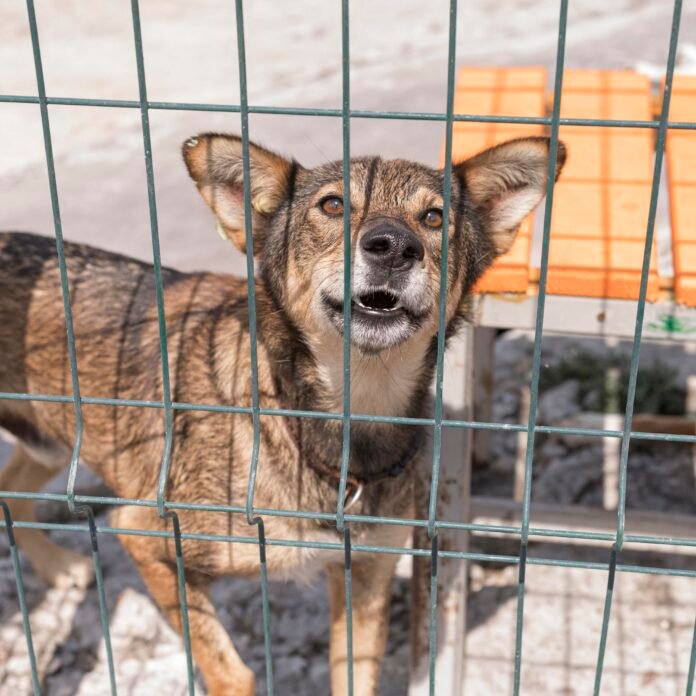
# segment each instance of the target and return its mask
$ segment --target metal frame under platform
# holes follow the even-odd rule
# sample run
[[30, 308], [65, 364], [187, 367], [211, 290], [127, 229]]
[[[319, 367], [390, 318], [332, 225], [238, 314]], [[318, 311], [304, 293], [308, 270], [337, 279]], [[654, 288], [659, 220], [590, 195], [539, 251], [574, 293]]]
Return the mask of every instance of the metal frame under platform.
[[[630, 300], [552, 295], [546, 294], [543, 331], [549, 333], [589, 335], [602, 337], [633, 338], [635, 333], [637, 300]], [[495, 328], [535, 329], [538, 298], [534, 292], [526, 294], [507, 293], [479, 295], [474, 299], [474, 325]], [[678, 304], [665, 292], [665, 298], [657, 302], [645, 304], [642, 339], [673, 342], [696, 341], [696, 308]]]

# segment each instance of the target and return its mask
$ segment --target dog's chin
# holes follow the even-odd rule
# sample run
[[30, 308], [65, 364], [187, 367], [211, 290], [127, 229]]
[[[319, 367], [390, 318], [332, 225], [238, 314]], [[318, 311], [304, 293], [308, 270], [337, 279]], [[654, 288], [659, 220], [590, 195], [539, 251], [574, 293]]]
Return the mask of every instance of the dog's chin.
[[[351, 302], [351, 343], [364, 353], [373, 354], [398, 346], [408, 340], [421, 326], [423, 314], [413, 312], [397, 303], [393, 307], [383, 306], [369, 306], [358, 297]], [[343, 335], [344, 317], [343, 300], [336, 300], [325, 295], [322, 300], [324, 310], [330, 322], [339, 333]]]

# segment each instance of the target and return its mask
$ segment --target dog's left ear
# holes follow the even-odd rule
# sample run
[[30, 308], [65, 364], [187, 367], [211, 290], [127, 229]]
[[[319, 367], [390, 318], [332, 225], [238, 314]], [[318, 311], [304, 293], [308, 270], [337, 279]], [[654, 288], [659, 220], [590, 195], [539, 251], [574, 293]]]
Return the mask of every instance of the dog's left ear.
[[[193, 137], [184, 142], [182, 149], [183, 156], [189, 172], [203, 198], [217, 216], [221, 234], [231, 240], [243, 254], [246, 250], [242, 140], [236, 136], [208, 133]], [[262, 251], [270, 219], [289, 195], [294, 163], [253, 143], [249, 143], [250, 188], [252, 216], [253, 250], [256, 256]]]
[[[471, 203], [482, 219], [484, 225], [493, 242], [497, 254], [505, 253], [512, 245], [517, 230], [524, 219], [539, 203], [545, 195], [547, 184], [550, 140], [546, 137], [531, 137], [509, 141], [485, 151], [455, 166], [454, 170], [466, 189]], [[566, 159], [566, 147], [559, 141], [557, 153], [556, 179], [560, 173]]]

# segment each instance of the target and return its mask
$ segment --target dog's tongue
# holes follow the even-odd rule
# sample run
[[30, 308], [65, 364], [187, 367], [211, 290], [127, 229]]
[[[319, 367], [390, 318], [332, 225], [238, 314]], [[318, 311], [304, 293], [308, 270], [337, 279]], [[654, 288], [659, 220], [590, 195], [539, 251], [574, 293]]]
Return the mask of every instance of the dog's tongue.
[[391, 293], [383, 291], [377, 291], [361, 295], [359, 299], [362, 305], [369, 309], [388, 310], [392, 309], [396, 306], [398, 299], [396, 296]]

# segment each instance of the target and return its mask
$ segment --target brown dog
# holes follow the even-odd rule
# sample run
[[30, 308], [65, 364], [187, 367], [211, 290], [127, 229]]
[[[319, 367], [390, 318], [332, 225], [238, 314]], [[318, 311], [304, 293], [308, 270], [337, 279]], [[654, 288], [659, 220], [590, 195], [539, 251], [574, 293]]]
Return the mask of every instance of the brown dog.
[[[470, 287], [495, 257], [509, 248], [520, 223], [545, 195], [549, 139], [529, 138], [502, 144], [452, 168], [451, 210], [443, 212], [443, 172], [405, 161], [362, 158], [351, 161], [353, 260], [351, 410], [355, 413], [422, 417], [435, 362], [443, 215], [450, 216], [446, 319], [448, 336], [465, 315]], [[338, 161], [309, 170], [253, 144], [250, 149], [253, 240], [261, 271], [256, 281], [260, 399], [262, 408], [342, 411], [343, 209], [342, 166]], [[85, 246], [66, 244], [80, 384], [84, 396], [142, 400], [163, 399], [154, 278], [149, 265]], [[186, 274], [163, 270], [172, 396], [174, 402], [251, 406], [249, 319], [245, 279], [207, 273]], [[0, 391], [70, 395], [70, 377], [57, 261], [52, 239], [16, 233], [0, 234]], [[341, 421], [262, 416], [255, 507], [335, 513], [341, 453]], [[167, 495], [168, 501], [244, 506], [247, 491], [254, 429], [249, 414], [176, 410]], [[260, 553], [254, 544], [183, 540], [192, 650], [211, 694], [254, 694], [254, 675], [241, 660], [210, 604], [206, 587], [213, 578], [228, 574], [256, 576]], [[160, 409], [85, 405], [81, 456], [121, 498], [155, 499], [163, 449], [163, 418]], [[352, 424], [348, 496], [363, 488], [350, 513], [402, 517], [413, 516], [413, 479], [421, 436], [416, 427], [356, 422]], [[0, 491], [36, 491], [68, 463], [75, 431], [74, 409], [70, 403], [0, 400], [0, 425], [14, 434], [20, 443], [0, 477]], [[387, 631], [388, 599], [396, 555], [356, 555], [352, 567], [355, 694], [374, 695]], [[186, 141], [183, 150], [188, 170], [226, 235], [243, 251], [245, 245], [241, 140], [208, 133]], [[342, 553], [270, 545], [266, 557], [271, 577], [306, 578], [323, 568], [328, 573], [331, 600], [332, 693], [346, 693], [346, 626]], [[124, 536], [122, 540], [170, 622], [180, 629], [180, 612], [172, 538]], [[17, 529], [15, 536], [46, 582], [90, 582], [89, 561], [56, 546], [39, 530]], [[257, 537], [244, 515], [180, 509], [182, 531]], [[334, 525], [309, 519], [266, 516], [267, 538], [341, 543]], [[352, 524], [354, 542], [404, 547], [410, 531], [401, 526]], [[124, 506], [114, 510], [113, 524], [134, 529], [166, 530], [168, 526], [151, 507]], [[15, 519], [34, 519], [29, 501], [9, 500]], [[560, 145], [557, 172], [566, 153]]]

